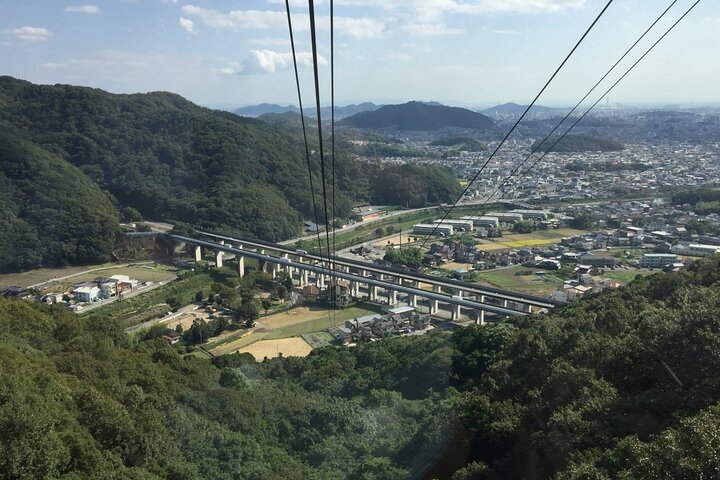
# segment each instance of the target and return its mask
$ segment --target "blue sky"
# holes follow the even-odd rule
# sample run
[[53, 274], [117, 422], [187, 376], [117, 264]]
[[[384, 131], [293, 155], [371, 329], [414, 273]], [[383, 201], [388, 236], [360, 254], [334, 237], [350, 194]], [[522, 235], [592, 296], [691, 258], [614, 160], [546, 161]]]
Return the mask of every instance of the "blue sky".
[[[0, 73], [40, 83], [65, 83], [96, 87], [120, 93], [162, 90], [176, 92], [200, 104], [296, 103], [284, 0], [106, 0], [87, 3], [59, 0], [0, 0]], [[336, 50], [336, 100], [340, 104], [369, 100], [383, 102], [435, 100], [454, 105], [483, 106], [506, 101], [529, 102], [603, 6], [607, 0], [335, 0]], [[720, 1], [703, 0], [687, 19], [609, 96], [612, 103], [720, 103]], [[548, 105], [574, 104], [667, 5], [671, 0], [615, 0], [599, 24], [539, 102]], [[307, 1], [293, 0], [293, 19], [302, 72], [303, 93], [308, 104], [312, 97]], [[322, 0], [317, 6], [324, 105], [329, 102], [329, 0]], [[652, 37], [656, 37], [690, 5], [692, 0], [680, 0]]]

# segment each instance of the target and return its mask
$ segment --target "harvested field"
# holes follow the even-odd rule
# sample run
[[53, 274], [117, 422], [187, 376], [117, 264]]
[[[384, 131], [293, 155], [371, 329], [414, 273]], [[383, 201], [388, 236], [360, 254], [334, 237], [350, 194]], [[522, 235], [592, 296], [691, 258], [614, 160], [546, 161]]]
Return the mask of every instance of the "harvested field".
[[272, 358], [279, 356], [281, 354], [286, 357], [289, 356], [306, 356], [312, 351], [312, 347], [302, 338], [297, 337], [274, 340], [265, 340], [254, 343], [247, 347], [239, 349], [241, 353], [249, 353], [253, 355], [257, 361], [262, 361], [265, 357]]
[[423, 238], [419, 235], [410, 235], [403, 233], [401, 238], [399, 234], [395, 235], [390, 238], [385, 238], [381, 240], [373, 242], [371, 245], [375, 247], [382, 248], [392, 244], [397, 246], [401, 244], [404, 246], [414, 242], [414, 238]]

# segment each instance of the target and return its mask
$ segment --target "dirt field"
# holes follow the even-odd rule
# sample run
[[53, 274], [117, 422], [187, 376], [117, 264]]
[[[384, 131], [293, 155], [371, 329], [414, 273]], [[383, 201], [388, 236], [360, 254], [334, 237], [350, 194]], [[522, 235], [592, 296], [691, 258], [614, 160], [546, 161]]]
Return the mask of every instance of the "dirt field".
[[291, 338], [275, 340], [265, 340], [254, 343], [252, 345], [239, 349], [241, 353], [249, 353], [253, 355], [257, 361], [262, 361], [265, 357], [270, 358], [278, 357], [280, 353], [284, 356], [306, 356], [312, 351], [312, 347], [302, 338]]
[[320, 308], [310, 307], [299, 307], [288, 311], [272, 315], [258, 319], [259, 326], [263, 329], [277, 329], [302, 323], [328, 315], [329, 310]]
[[182, 324], [183, 330], [188, 330], [192, 325], [194, 320], [202, 320], [207, 321], [211, 320], [206, 312], [200, 309], [190, 312], [186, 312], [171, 320], [166, 323], [167, 328], [174, 329], [178, 324]]
[[473, 266], [472, 264], [454, 262], [450, 262], [440, 265], [441, 266], [439, 267], [445, 270], [450, 270], [461, 269], [470, 270], [474, 267]]
[[389, 245], [388, 241], [389, 242], [394, 245], [400, 245], [401, 242], [403, 246], [407, 244], [414, 243], [414, 238], [423, 238], [418, 235], [409, 235], [404, 233], [401, 240], [400, 235], [395, 235], [390, 238], [386, 238], [375, 242], [370, 245], [375, 246], [373, 247], [383, 248]]

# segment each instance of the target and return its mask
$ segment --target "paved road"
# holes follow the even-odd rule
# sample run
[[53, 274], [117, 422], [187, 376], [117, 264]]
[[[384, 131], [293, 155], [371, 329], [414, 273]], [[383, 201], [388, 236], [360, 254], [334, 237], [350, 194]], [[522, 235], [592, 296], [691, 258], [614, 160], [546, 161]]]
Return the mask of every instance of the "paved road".
[[[336, 234], [341, 234], [359, 227], [368, 225], [380, 221], [396, 216], [440, 208], [439, 206], [430, 206], [419, 208], [393, 211], [384, 216], [374, 219], [356, 223], [348, 226], [342, 229], [336, 229]], [[279, 242], [277, 243], [281, 245], [288, 245], [293, 244], [298, 241], [311, 240], [316, 239], [317, 235], [315, 234], [305, 236]], [[324, 236], [324, 232], [321, 232], [321, 237]]]

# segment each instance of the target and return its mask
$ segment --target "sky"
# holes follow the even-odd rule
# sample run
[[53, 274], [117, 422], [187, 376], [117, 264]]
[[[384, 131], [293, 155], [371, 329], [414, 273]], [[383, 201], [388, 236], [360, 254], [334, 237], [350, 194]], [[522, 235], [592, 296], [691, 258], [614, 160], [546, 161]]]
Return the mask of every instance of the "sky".
[[[100, 88], [116, 93], [170, 91], [207, 106], [237, 106], [261, 103], [298, 104], [284, 0], [95, 0], [94, 4], [64, 0], [0, 0], [0, 73], [42, 84], [62, 83]], [[605, 5], [608, 0], [334, 0], [335, 43], [335, 98], [338, 105], [368, 101], [387, 103], [413, 100], [438, 101], [451, 105], [483, 107], [506, 102], [529, 103]], [[704, 0], [609, 96], [609, 103], [640, 104], [720, 103], [720, 1]], [[575, 104], [670, 3], [670, 0], [616, 0], [537, 103], [554, 106]], [[305, 105], [314, 102], [308, 0], [290, 0]], [[316, 0], [321, 103], [330, 103], [329, 0]], [[611, 83], [695, 1], [678, 0], [672, 10], [607, 83]]]

